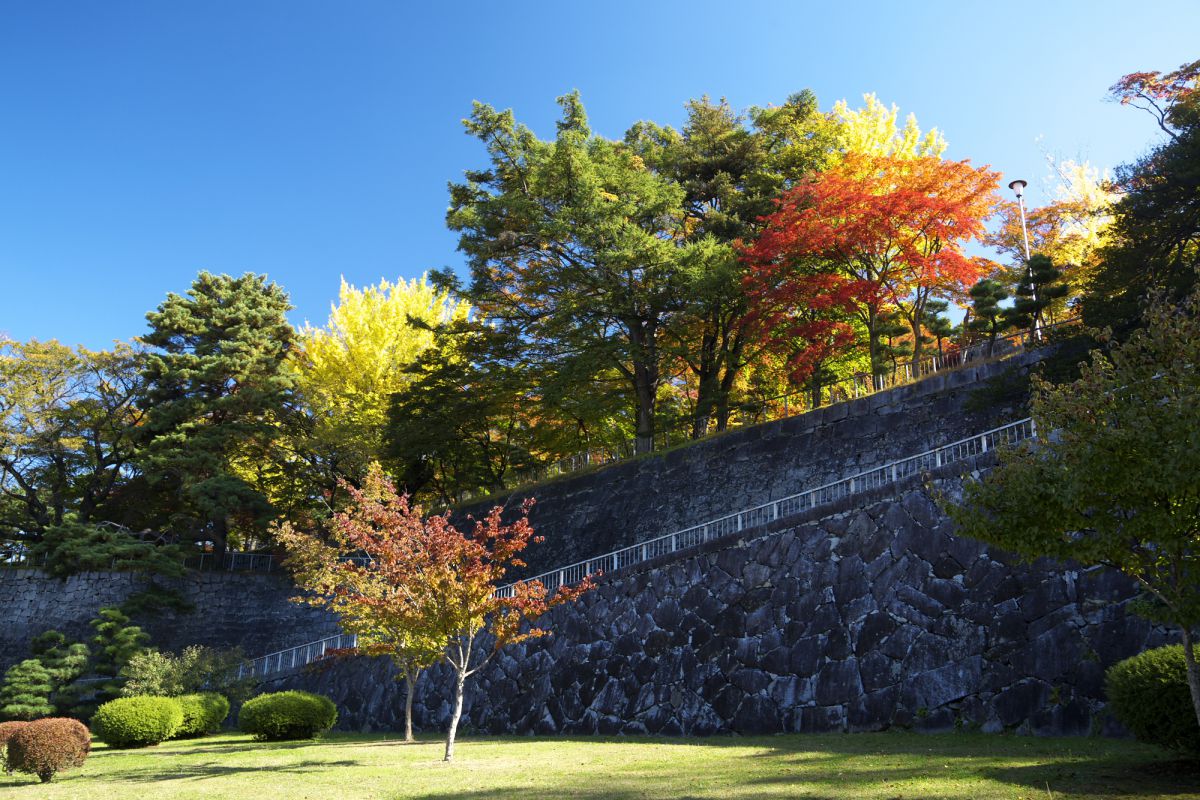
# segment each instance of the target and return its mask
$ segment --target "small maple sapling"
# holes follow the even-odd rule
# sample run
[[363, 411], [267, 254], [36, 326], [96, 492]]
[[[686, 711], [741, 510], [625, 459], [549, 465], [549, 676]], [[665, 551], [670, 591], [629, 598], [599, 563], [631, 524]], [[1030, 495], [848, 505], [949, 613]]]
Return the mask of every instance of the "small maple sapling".
[[[531, 542], [539, 541], [527, 519], [532, 500], [525, 502], [520, 519], [511, 524], [502, 523], [500, 506], [476, 522], [470, 536], [456, 529], [446, 514], [423, 518], [420, 508], [398, 493], [377, 464], [372, 465], [361, 489], [345, 484], [350, 501], [346, 510], [334, 515], [330, 545], [285, 523], [275, 534], [289, 553], [288, 562], [300, 586], [312, 594], [296, 599], [331, 609], [340, 615], [344, 630], [358, 635], [358, 653], [391, 656], [406, 680], [406, 739], [412, 740], [411, 706], [414, 686], [422, 670], [444, 657], [455, 672], [455, 698], [447, 736], [445, 760], [452, 759], [466, 680], [503, 647], [548, 633], [528, 624], [553, 606], [573, 600], [592, 586], [589, 578], [574, 587], [562, 587], [550, 598], [540, 581], [521, 582], [500, 597], [495, 591], [510, 569], [525, 566], [519, 556]], [[491, 648], [481, 655], [475, 638], [485, 632], [491, 635]], [[366, 559], [348, 560], [353, 554], [366, 555]]]
[[[422, 598], [429, 605], [423, 613], [436, 637], [446, 644], [445, 656], [455, 673], [455, 697], [447, 735], [444, 760], [452, 761], [457, 727], [461, 717], [465, 681], [504, 647], [549, 634], [546, 630], [529, 624], [554, 606], [573, 601], [593, 586], [590, 576], [574, 587], [562, 586], [550, 597], [540, 581], [525, 581], [514, 584], [510, 593], [495, 591], [510, 569], [526, 566], [519, 556], [531, 542], [540, 542], [527, 518], [534, 500], [528, 498], [522, 506], [520, 519], [508, 525], [502, 521], [502, 507], [494, 507], [486, 517], [475, 522], [469, 537], [453, 527], [445, 515], [427, 520], [425, 545], [431, 566], [429, 584], [432, 590]], [[485, 650], [476, 641], [480, 633], [490, 634], [491, 646]]]
[[[423, 584], [425, 554], [422, 549], [424, 523], [418, 507], [411, 507], [407, 497], [399, 495], [377, 464], [372, 464], [361, 488], [342, 482], [350, 500], [347, 508], [333, 517], [330, 533], [331, 544], [286, 522], [275, 531], [276, 540], [288, 551], [287, 566], [292, 569], [297, 585], [309, 593], [294, 599], [338, 613], [343, 630], [357, 635], [357, 654], [390, 656], [406, 684], [405, 741], [413, 741], [412, 704], [415, 686], [421, 672], [442, 657], [443, 645], [422, 615], [421, 596], [431, 588]], [[351, 561], [349, 556], [366, 556]]]

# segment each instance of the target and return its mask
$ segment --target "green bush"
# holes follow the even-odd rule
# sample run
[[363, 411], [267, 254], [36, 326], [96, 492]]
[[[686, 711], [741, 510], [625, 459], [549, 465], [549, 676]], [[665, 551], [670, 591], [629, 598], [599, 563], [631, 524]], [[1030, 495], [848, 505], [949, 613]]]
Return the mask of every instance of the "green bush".
[[98, 708], [92, 722], [97, 735], [112, 747], [138, 747], [155, 745], [175, 735], [183, 725], [184, 715], [180, 703], [174, 698], [147, 696], [120, 698], [105, 703]]
[[151, 649], [145, 650], [132, 656], [120, 674], [127, 679], [121, 690], [122, 696], [152, 695], [157, 696], [175, 696], [210, 691], [224, 695], [234, 701], [241, 702], [249, 697], [255, 681], [249, 677], [238, 677], [245, 660], [240, 648], [224, 650], [194, 645], [184, 648], [178, 655]]
[[179, 704], [183, 713], [183, 723], [174, 738], [194, 737], [217, 732], [231, 710], [229, 700], [217, 693], [205, 693], [184, 695], [174, 698]]
[[91, 738], [87, 728], [77, 720], [66, 718], [46, 718], [24, 724], [9, 737], [6, 753], [6, 766], [9, 772], [19, 771], [37, 775], [42, 782], [49, 782], [56, 773], [68, 768], [82, 766], [90, 751]]
[[1113, 665], [1106, 673], [1106, 690], [1110, 705], [1116, 717], [1140, 740], [1195, 756], [1200, 756], [1200, 728], [1195, 715], [1187, 682], [1185, 658], [1181, 644], [1149, 650]]
[[300, 691], [287, 691], [260, 695], [249, 700], [242, 706], [238, 721], [240, 730], [253, 735], [260, 740], [308, 739], [333, 727], [337, 719], [337, 708], [331, 700], [323, 696]]

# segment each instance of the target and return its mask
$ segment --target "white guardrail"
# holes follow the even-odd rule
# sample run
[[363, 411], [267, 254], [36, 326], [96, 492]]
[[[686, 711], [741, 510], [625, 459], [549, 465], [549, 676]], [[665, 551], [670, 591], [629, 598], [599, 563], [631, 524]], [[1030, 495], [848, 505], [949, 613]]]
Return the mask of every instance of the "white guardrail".
[[[906, 478], [982, 454], [1001, 446], [1036, 438], [1036, 430], [1032, 418], [1026, 418], [959, 440], [925, 452], [888, 463], [833, 482], [578, 562], [528, 578], [524, 581], [541, 581], [548, 591], [580, 582], [588, 575], [610, 572], [693, 547], [716, 538], [773, 522], [854, 495], [878, 489]], [[356, 646], [356, 636], [343, 634], [257, 658], [243, 668], [243, 673], [261, 677], [305, 665], [322, 657], [328, 650]], [[512, 596], [516, 582], [497, 588], [496, 594], [503, 597]]]

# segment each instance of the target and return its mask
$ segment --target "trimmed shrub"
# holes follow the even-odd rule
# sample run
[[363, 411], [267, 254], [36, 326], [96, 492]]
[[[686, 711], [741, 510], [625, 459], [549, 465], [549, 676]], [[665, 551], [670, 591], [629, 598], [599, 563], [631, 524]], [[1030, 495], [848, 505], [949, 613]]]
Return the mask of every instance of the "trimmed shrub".
[[1185, 658], [1182, 645], [1172, 645], [1149, 650], [1113, 665], [1106, 673], [1106, 690], [1110, 705], [1115, 715], [1139, 740], [1155, 744], [1193, 756], [1200, 756], [1200, 728], [1195, 715], [1187, 682]]
[[12, 770], [7, 768], [6, 763], [6, 750], [8, 741], [15, 732], [27, 724], [25, 721], [11, 721], [7, 722], [0, 722], [0, 765], [4, 765], [7, 773], [11, 774]]
[[253, 735], [260, 740], [308, 739], [332, 728], [338, 718], [335, 704], [327, 697], [300, 691], [285, 691], [260, 695], [247, 701], [240, 710], [238, 722], [240, 730]]
[[176, 734], [183, 724], [184, 716], [179, 702], [173, 698], [148, 696], [114, 699], [100, 706], [92, 720], [97, 736], [112, 747], [123, 748], [156, 745]]
[[218, 693], [205, 693], [185, 695], [174, 698], [179, 704], [183, 713], [183, 723], [174, 738], [194, 737], [217, 732], [230, 712], [230, 702]]
[[77, 720], [66, 718], [45, 718], [24, 724], [9, 737], [6, 755], [6, 764], [9, 771], [19, 771], [37, 775], [43, 783], [51, 781], [55, 774], [68, 768], [82, 766], [90, 751], [91, 737], [87, 728]]

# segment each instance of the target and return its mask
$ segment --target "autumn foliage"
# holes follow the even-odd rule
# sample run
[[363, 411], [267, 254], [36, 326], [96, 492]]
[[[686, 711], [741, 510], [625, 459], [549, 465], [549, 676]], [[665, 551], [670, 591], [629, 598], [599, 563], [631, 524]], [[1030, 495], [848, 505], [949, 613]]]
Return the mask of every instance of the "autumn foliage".
[[[371, 468], [361, 488], [345, 484], [350, 501], [346, 509], [334, 515], [330, 543], [286, 524], [276, 534], [286, 549], [299, 586], [311, 593], [298, 600], [329, 608], [340, 616], [345, 631], [358, 634], [359, 654], [391, 656], [408, 682], [406, 718], [410, 737], [412, 688], [421, 671], [443, 657], [456, 672], [456, 702], [447, 743], [447, 760], [452, 756], [454, 733], [461, 711], [463, 682], [503, 647], [548, 633], [530, 623], [555, 605], [568, 602], [592, 587], [589, 579], [574, 587], [561, 587], [551, 598], [538, 580], [517, 583], [511, 592], [495, 592], [512, 570], [526, 566], [520, 556], [529, 544], [540, 541], [526, 518], [533, 501], [526, 501], [516, 522], [504, 523], [500, 506], [480, 520], [475, 520], [468, 535], [451, 523], [449, 513], [424, 517], [420, 508], [401, 495], [376, 463]], [[476, 638], [483, 632], [490, 634], [490, 647], [480, 653]]]
[[[965, 254], [962, 245], [985, 234], [984, 221], [994, 210], [997, 172], [931, 156], [905, 158], [849, 154], [838, 167], [812, 176], [783, 195], [757, 238], [743, 246], [743, 256], [752, 267], [744, 283], [751, 305], [750, 323], [764, 336], [778, 340], [777, 347], [788, 348], [793, 372], [802, 373], [820, 358], [822, 349], [844, 344], [849, 335], [844, 313], [850, 313], [865, 328], [872, 360], [877, 363], [877, 330], [879, 318], [888, 310], [898, 310], [912, 327], [915, 347], [914, 360], [919, 359], [922, 316], [931, 297], [965, 291], [984, 272], [986, 264]], [[805, 344], [799, 347], [779, 334], [795, 333]]]
[[45, 718], [22, 724], [8, 736], [6, 752], [6, 767], [9, 772], [18, 771], [37, 775], [43, 783], [51, 781], [55, 774], [69, 768], [81, 766], [87, 759], [91, 745], [91, 737], [87, 727], [77, 720], [68, 718]]

